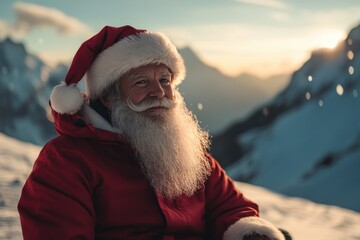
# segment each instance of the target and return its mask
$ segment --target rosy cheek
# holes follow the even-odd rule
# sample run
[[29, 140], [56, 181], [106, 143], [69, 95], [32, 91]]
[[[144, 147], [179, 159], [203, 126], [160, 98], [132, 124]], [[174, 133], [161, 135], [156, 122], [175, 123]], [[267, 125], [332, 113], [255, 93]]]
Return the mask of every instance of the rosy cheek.
[[146, 94], [145, 94], [141, 91], [134, 89], [130, 90], [127, 98], [134, 104], [137, 104], [141, 102], [146, 96]]

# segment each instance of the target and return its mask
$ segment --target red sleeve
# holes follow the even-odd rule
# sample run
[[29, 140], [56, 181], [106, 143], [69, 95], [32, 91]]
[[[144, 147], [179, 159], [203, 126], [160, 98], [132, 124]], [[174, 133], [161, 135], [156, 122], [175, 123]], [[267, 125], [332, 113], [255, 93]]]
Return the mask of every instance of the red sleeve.
[[223, 235], [227, 228], [242, 218], [252, 216], [258, 216], [259, 212], [257, 204], [246, 198], [236, 187], [233, 181], [229, 178], [216, 160], [211, 155], [207, 154], [212, 167], [212, 172], [206, 183], [205, 190], [206, 188], [206, 202], [207, 212], [208, 228], [213, 239], [223, 239]]
[[94, 239], [95, 212], [93, 207], [92, 194], [92, 187], [89, 167], [82, 163], [79, 156], [60, 146], [55, 147], [48, 143], [41, 152], [28, 179], [23, 188], [18, 206], [23, 234], [24, 240], [46, 240], [50, 239], [54, 240], [83, 239]]

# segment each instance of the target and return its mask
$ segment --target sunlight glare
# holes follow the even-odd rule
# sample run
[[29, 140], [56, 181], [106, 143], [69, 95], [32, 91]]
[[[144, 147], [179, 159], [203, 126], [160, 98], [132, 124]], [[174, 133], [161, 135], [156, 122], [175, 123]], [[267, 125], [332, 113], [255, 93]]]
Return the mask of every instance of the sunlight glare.
[[354, 67], [353, 66], [349, 66], [348, 71], [350, 75], [353, 75], [354, 73]]
[[344, 92], [344, 90], [342, 86], [343, 85], [338, 84], [336, 87], [336, 91], [339, 96], [342, 96]]
[[329, 29], [330, 30], [325, 30], [321, 32], [320, 33], [317, 37], [318, 39], [314, 41], [316, 41], [318, 45], [318, 47], [324, 48], [328, 48], [330, 49], [336, 47], [339, 42], [339, 41], [343, 40], [346, 36], [345, 32], [342, 31]]
[[358, 90], [357, 89], [353, 89], [353, 93], [352, 91], [353, 95], [353, 97], [356, 98], [358, 97]]
[[353, 60], [354, 56], [354, 54], [350, 49], [347, 54], [347, 56], [349, 60]]

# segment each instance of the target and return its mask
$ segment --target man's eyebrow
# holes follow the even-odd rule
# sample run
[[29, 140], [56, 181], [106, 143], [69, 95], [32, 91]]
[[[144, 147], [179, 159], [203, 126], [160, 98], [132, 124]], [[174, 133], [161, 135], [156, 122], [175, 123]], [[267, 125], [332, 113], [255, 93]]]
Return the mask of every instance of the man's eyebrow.
[[[147, 75], [141, 72], [139, 73], [135, 73], [129, 76], [128, 79], [131, 80], [135, 80], [139, 78], [147, 78]], [[162, 75], [159, 76], [164, 77], [171, 77], [174, 75], [170, 72], [167, 71], [160, 74]]]
[[146, 75], [142, 73], [136, 73], [132, 75], [131, 74], [129, 78], [130, 80], [139, 78], [146, 77]]
[[169, 72], [165, 72], [161, 74], [162, 77], [169, 76], [171, 77], [172, 75], [173, 74]]

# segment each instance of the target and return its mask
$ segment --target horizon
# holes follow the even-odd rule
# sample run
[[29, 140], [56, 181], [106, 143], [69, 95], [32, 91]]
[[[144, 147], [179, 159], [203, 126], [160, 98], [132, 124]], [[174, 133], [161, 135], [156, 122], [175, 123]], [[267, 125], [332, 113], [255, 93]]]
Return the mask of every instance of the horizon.
[[[216, 68], [225, 75], [235, 77], [245, 73], [253, 75], [263, 79], [276, 75], [290, 74], [301, 67], [304, 62], [309, 59], [312, 51], [322, 48], [332, 49], [341, 41], [345, 39], [349, 31], [360, 24], [360, 18], [356, 13], [360, 12], [360, 2], [356, 0], [346, 0], [339, 2], [334, 0], [306, 1], [301, 2], [280, 0], [229, 0], [225, 1], [215, 0], [210, 2], [200, 1], [193, 3], [181, 3], [158, 0], [151, 3], [140, 0], [125, 3], [112, 0], [105, 3], [79, 1], [75, 2], [50, 0], [45, 3], [39, 0], [32, 0], [27, 2], [15, 1], [9, 1], [3, 2], [0, 12], [0, 27], [4, 30], [0, 34], [1, 39], [9, 36], [16, 41], [20, 41], [24, 43], [28, 51], [37, 55], [49, 64], [53, 64], [57, 62], [70, 63], [80, 44], [97, 32], [105, 25], [121, 26], [127, 24], [155, 32], [159, 31], [165, 33], [179, 49], [186, 47], [190, 47], [204, 63]], [[165, 3], [169, 11], [162, 9]]]

